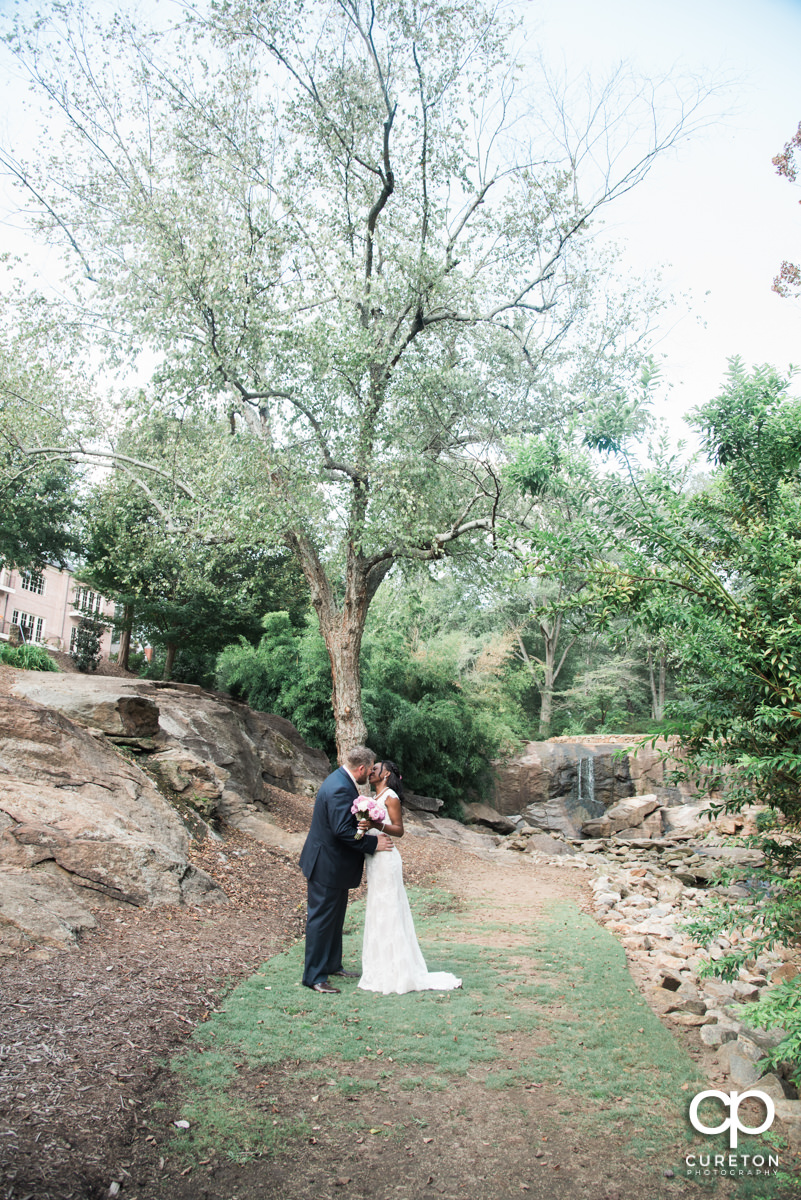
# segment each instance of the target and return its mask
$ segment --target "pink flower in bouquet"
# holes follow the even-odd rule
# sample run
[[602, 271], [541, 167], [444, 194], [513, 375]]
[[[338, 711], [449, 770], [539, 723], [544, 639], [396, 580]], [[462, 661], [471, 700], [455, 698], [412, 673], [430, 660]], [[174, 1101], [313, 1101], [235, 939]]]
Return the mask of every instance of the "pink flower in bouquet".
[[[386, 809], [375, 798], [366, 796], [358, 796], [352, 805], [351, 812], [359, 819], [369, 819], [375, 822], [386, 821], [387, 815]], [[364, 831], [357, 828], [354, 836], [358, 839], [364, 836]]]

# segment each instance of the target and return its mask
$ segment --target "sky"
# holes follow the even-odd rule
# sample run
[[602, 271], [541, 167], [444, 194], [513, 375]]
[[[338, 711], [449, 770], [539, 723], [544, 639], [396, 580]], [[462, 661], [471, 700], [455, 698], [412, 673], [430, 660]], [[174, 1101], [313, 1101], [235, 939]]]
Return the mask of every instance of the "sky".
[[[606, 233], [623, 248], [623, 268], [635, 274], [660, 273], [665, 292], [677, 298], [660, 320], [653, 346], [662, 366], [666, 397], [660, 408], [677, 434], [682, 431], [681, 414], [718, 393], [729, 356], [740, 355], [748, 365], [769, 362], [782, 369], [801, 361], [801, 302], [782, 299], [770, 290], [783, 258], [801, 263], [801, 189], [778, 176], [771, 160], [792, 136], [801, 120], [801, 0], [510, 0], [523, 16], [529, 47], [541, 43], [550, 62], [562, 63], [571, 75], [586, 68], [598, 80], [622, 61], [649, 78], [673, 71], [700, 74], [712, 84], [733, 81], [709, 106], [710, 126], [659, 160], [644, 184], [607, 211]], [[15, 201], [0, 185], [0, 247], [20, 242], [19, 221], [7, 217]], [[14, 94], [1, 84], [0, 132], [15, 123]], [[36, 0], [0, 1], [0, 12], [36, 10]]]
[[770, 290], [783, 258], [801, 262], [801, 188], [778, 176], [771, 160], [792, 137], [801, 119], [801, 0], [521, 0], [527, 27], [546, 45], [549, 57], [562, 58], [571, 71], [585, 66], [598, 77], [622, 60], [651, 78], [671, 69], [701, 74], [711, 82], [732, 81], [710, 108], [722, 114], [711, 126], [659, 161], [643, 185], [607, 212], [608, 232], [625, 246], [624, 260], [633, 272], [660, 271], [666, 290], [679, 298], [660, 322], [655, 348], [670, 387], [664, 411], [676, 431], [682, 425], [678, 415], [718, 394], [729, 356], [740, 355], [748, 365], [770, 362], [781, 369], [801, 362], [801, 301], [784, 300]]

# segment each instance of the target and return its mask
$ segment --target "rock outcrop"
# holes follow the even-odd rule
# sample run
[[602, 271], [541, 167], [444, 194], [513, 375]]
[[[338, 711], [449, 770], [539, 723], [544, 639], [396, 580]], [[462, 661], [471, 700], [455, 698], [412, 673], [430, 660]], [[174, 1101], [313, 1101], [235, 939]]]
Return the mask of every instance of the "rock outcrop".
[[[602, 821], [612, 807], [635, 796], [649, 795], [656, 798], [654, 809], [665, 811], [694, 797], [694, 789], [687, 783], [678, 788], [665, 780], [671, 766], [664, 753], [670, 749], [668, 743], [634, 746], [631, 739], [606, 735], [581, 739], [555, 738], [547, 742], [531, 742], [507, 762], [494, 764], [493, 806], [502, 814], [523, 819], [544, 832], [561, 834], [569, 838], [579, 837], [583, 827], [593, 828], [592, 823]], [[650, 831], [636, 836], [658, 836], [665, 822], [654, 816], [646, 826]], [[607, 836], [587, 831], [586, 836]]]
[[0, 954], [34, 944], [67, 945], [95, 922], [91, 909], [103, 904], [149, 905], [224, 900], [224, 894], [210, 878], [187, 863], [190, 831], [209, 833], [208, 821], [224, 819], [293, 854], [299, 838], [287, 834], [269, 821], [269, 786], [312, 796], [330, 770], [326, 755], [307, 746], [289, 722], [193, 686], [72, 674], [54, 675], [20, 671], [16, 674], [13, 697], [0, 697]]
[[277, 716], [255, 712], [247, 706], [191, 685], [67, 674], [42, 676], [32, 672], [21, 674], [15, 692], [146, 753], [156, 775], [171, 789], [208, 818], [212, 814], [235, 825], [250, 804], [265, 802], [264, 783], [298, 794], [313, 795], [331, 768], [326, 754], [307, 746], [291, 723]]
[[95, 923], [89, 906], [111, 902], [139, 906], [162, 903], [209, 902], [225, 898], [211, 878], [187, 863], [189, 835], [178, 814], [135, 763], [126, 761], [103, 736], [80, 725], [60, 713], [20, 698], [0, 696], [0, 948], [12, 949], [40, 941], [50, 944], [68, 944], [79, 930]]
[[616, 746], [597, 747], [590, 744], [553, 741], [529, 743], [509, 761], [494, 767], [493, 806], [504, 815], [519, 814], [542, 831], [555, 831], [571, 837], [578, 836], [581, 825], [586, 821], [602, 816], [608, 806], [635, 793], [626, 755], [615, 756]]

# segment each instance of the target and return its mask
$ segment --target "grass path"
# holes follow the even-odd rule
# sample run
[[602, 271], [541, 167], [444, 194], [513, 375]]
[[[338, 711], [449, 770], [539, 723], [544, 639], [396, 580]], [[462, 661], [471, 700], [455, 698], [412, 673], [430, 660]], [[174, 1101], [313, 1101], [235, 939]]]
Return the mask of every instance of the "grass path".
[[[618, 942], [578, 907], [576, 889], [552, 876], [477, 864], [472, 878], [446, 881], [456, 890], [416, 890], [410, 894], [420, 941], [430, 969], [454, 971], [465, 981], [461, 991], [378, 997], [345, 980], [341, 996], [317, 996], [300, 986], [303, 943], [270, 960], [229, 995], [221, 1009], [198, 1029], [189, 1048], [172, 1064], [176, 1092], [164, 1101], [164, 1116], [190, 1123], [173, 1137], [163, 1175], [163, 1196], [236, 1200], [335, 1197], [411, 1200], [435, 1195], [491, 1200], [523, 1195], [573, 1200], [650, 1200], [706, 1194], [700, 1183], [685, 1178], [684, 1154], [707, 1148], [686, 1122], [688, 1099], [705, 1086], [692, 1059], [653, 1014], [635, 986]], [[346, 958], [358, 963], [363, 912], [354, 904], [346, 927]], [[768, 1196], [763, 1181], [751, 1194]], [[727, 1181], [714, 1194], [730, 1195]]]

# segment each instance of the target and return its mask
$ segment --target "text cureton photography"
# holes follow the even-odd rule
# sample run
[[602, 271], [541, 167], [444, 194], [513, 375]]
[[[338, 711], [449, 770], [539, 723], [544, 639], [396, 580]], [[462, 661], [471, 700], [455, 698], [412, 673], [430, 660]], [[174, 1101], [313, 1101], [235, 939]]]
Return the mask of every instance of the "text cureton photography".
[[779, 1167], [779, 1156], [774, 1153], [749, 1155], [750, 1154], [722, 1154], [696, 1153], [685, 1156], [686, 1175], [690, 1177], [726, 1176], [737, 1177], [753, 1176], [770, 1177], [776, 1175]]

